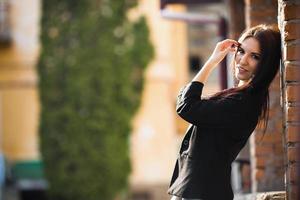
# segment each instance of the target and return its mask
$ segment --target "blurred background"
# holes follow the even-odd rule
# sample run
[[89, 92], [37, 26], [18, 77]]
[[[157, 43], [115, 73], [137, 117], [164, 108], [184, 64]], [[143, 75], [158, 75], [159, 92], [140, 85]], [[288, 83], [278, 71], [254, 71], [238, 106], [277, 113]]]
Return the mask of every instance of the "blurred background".
[[[249, 142], [232, 165], [232, 185], [236, 199], [286, 199], [293, 200], [299, 198], [299, 135], [300, 35], [299, 0], [271, 0], [265, 1], [243, 0], [88, 0], [21, 0], [0, 0], [0, 199], [9, 200], [70, 200], [93, 200], [166, 200], [171, 198], [166, 193], [181, 142], [188, 124], [178, 117], [175, 112], [176, 97], [179, 89], [191, 80], [211, 54], [217, 42], [225, 38], [237, 39], [244, 29], [262, 23], [279, 26], [282, 36], [282, 63], [280, 71], [270, 88], [270, 119], [267, 131], [262, 140], [262, 130], [256, 129]], [[227, 58], [210, 77], [204, 89], [204, 96], [235, 85], [231, 73], [231, 59]]]

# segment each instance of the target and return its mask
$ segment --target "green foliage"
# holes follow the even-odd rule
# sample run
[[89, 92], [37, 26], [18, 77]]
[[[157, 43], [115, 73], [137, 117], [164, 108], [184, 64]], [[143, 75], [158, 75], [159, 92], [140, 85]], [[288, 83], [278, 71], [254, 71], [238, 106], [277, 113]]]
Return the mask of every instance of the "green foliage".
[[47, 179], [49, 183], [49, 194], [52, 200], [107, 200], [112, 199], [122, 190], [126, 189], [127, 179], [130, 169], [128, 138], [131, 129], [130, 121], [140, 102], [141, 91], [143, 87], [143, 71], [153, 55], [153, 49], [149, 41], [148, 29], [144, 17], [134, 24], [125, 17], [128, 9], [136, 5], [136, 0], [64, 0], [43, 1], [42, 28], [41, 32], [42, 49], [38, 68], [40, 80], [41, 119], [40, 126], [40, 145]]

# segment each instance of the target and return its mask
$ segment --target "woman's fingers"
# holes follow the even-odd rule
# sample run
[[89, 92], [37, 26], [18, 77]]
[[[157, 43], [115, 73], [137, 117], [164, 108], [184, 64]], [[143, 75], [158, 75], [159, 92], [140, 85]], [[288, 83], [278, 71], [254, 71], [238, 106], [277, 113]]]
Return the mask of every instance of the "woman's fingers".
[[240, 45], [240, 43], [234, 40], [228, 39], [224, 41], [225, 50], [227, 53], [230, 52], [235, 52]]
[[235, 40], [231, 39], [226, 39], [222, 41], [225, 43], [238, 45], [240, 43]]
[[239, 46], [239, 42], [236, 41], [231, 39], [226, 39], [220, 42], [221, 47], [221, 51], [222, 50], [229, 48], [234, 48], [238, 46]]
[[230, 39], [225, 39], [225, 40], [218, 42], [215, 49], [210, 57], [210, 60], [214, 62], [214, 63], [218, 63], [222, 61], [226, 55], [230, 52], [232, 52], [236, 51], [236, 47], [240, 45], [239, 44], [237, 41]]

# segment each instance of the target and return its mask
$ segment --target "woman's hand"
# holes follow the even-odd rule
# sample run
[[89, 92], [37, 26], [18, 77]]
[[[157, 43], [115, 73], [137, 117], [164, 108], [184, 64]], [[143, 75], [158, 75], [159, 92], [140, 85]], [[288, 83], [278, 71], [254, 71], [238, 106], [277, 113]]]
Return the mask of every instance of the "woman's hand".
[[192, 81], [195, 81], [202, 82], [204, 85], [208, 78], [208, 77], [213, 69], [220, 63], [229, 52], [235, 52], [236, 48], [236, 47], [240, 45], [237, 41], [229, 39], [227, 39], [220, 42], [218, 42], [212, 54], [208, 60], [201, 69], [196, 75], [193, 79]]
[[209, 62], [210, 62], [215, 66], [221, 62], [229, 52], [235, 52], [236, 48], [236, 47], [240, 45], [237, 41], [230, 39], [225, 39], [225, 40], [218, 42], [213, 52], [208, 61]]

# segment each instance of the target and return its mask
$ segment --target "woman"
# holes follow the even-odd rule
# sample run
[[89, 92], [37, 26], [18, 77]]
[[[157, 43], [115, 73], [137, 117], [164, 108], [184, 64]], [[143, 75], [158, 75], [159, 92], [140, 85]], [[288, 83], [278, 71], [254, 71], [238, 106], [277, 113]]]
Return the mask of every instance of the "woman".
[[[189, 84], [183, 88], [179, 94], [176, 108], [179, 116], [191, 124], [188, 129], [182, 143], [179, 156], [176, 163], [168, 193], [173, 196], [171, 200], [188, 200], [192, 199], [209, 200], [233, 200], [233, 195], [231, 184], [231, 164], [245, 144], [260, 120], [263, 121], [264, 128], [266, 128], [268, 117], [269, 94], [268, 89], [279, 68], [281, 55], [280, 33], [273, 28], [265, 25], [260, 25], [247, 30], [243, 33], [238, 41], [227, 39], [218, 43], [213, 53], [203, 67]], [[206, 99], [201, 97], [202, 90], [208, 77], [212, 71], [224, 58], [230, 52], [235, 52], [233, 67], [234, 67], [234, 76], [238, 83], [235, 87], [220, 92]]]

